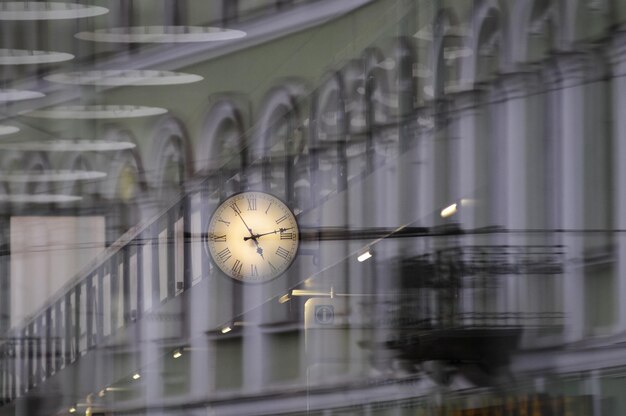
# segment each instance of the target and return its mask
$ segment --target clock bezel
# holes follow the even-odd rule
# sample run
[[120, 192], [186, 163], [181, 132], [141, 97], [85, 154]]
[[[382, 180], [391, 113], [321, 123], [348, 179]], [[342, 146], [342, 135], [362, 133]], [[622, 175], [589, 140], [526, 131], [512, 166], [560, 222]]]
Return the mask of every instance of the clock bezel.
[[[293, 265], [300, 251], [301, 239], [301, 231], [297, 216], [289, 205], [281, 198], [273, 194], [266, 191], [254, 190], [246, 190], [233, 193], [223, 199], [217, 204], [208, 220], [203, 237], [203, 242], [205, 253], [214, 267], [218, 270], [221, 275], [233, 282], [244, 285], [259, 285], [271, 282], [284, 275]], [[297, 245], [291, 260], [280, 273], [275, 276], [265, 280], [255, 281], [251, 280], [239, 279], [231, 275], [222, 269], [211, 253], [208, 238], [210, 232], [209, 228], [215, 216], [225, 202], [232, 198], [240, 195], [249, 193], [264, 194], [282, 203], [287, 209], [294, 219], [298, 234], [297, 241]]]

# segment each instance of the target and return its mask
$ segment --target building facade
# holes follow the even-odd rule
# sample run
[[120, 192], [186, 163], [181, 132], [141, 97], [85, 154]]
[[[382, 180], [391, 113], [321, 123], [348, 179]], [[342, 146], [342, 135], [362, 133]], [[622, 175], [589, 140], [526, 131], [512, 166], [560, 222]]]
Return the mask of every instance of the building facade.
[[[435, 0], [224, 0], [94, 0], [77, 3], [5, 2], [0, 5], [3, 120], [0, 127], [0, 330], [0, 415], [120, 414], [263, 415], [621, 415], [625, 413], [626, 337], [626, 175], [626, 31], [626, 2], [619, 0]], [[232, 196], [247, 191], [267, 192], [283, 201], [298, 219], [299, 247], [289, 268], [275, 279], [256, 284], [228, 277], [208, 251], [209, 223], [218, 206]], [[250, 230], [248, 257], [277, 235], [255, 236]], [[239, 214], [250, 221], [250, 206]]]

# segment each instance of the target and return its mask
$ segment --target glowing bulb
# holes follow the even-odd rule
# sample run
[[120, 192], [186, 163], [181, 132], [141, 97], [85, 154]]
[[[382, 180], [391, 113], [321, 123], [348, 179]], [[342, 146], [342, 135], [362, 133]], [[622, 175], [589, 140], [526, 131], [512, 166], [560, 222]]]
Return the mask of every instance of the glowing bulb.
[[289, 293], [282, 295], [278, 300], [280, 304], [283, 304], [287, 302], [291, 299]]
[[70, 409], [69, 407], [69, 413], [74, 413], [76, 412], [76, 408], [75, 407], [71, 407]]
[[366, 261], [367, 260], [372, 257], [372, 254], [368, 248], [366, 251], [361, 254], [357, 257], [357, 261], [362, 262]]
[[139, 373], [135, 373], [132, 377], [133, 380], [137, 380], [141, 378], [141, 375]]
[[445, 208], [441, 211], [440, 215], [442, 218], [446, 218], [451, 216], [455, 214], [457, 211], [457, 205], [458, 204], [454, 203], [449, 206]]
[[227, 326], [221, 329], [221, 333], [225, 334], [231, 331], [233, 329], [229, 326]]
[[176, 350], [173, 354], [173, 358], [176, 359], [182, 356], [182, 352], [180, 350]]

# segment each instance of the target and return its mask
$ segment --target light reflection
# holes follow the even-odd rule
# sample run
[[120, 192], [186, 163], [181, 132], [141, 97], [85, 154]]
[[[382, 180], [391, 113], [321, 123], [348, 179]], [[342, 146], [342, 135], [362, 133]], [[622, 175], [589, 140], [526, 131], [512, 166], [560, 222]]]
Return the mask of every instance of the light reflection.
[[12, 49], [0, 49], [0, 65], [17, 65], [40, 64], [62, 62], [71, 60], [75, 57], [70, 53], [36, 50]]
[[5, 125], [0, 125], [0, 136], [8, 135], [16, 133], [20, 131], [20, 129], [19, 128], [15, 126]]
[[457, 203], [454, 203], [450, 205], [441, 210], [440, 215], [443, 218], [447, 218], [453, 215], [457, 212]]
[[0, 202], [20, 203], [46, 204], [51, 203], [64, 203], [80, 201], [83, 196], [73, 195], [51, 194], [40, 193], [42, 194], [0, 194]]
[[10, 21], [17, 20], [48, 20], [67, 19], [91, 17], [101, 15], [108, 13], [108, 9], [103, 7], [72, 3], [54, 2], [16, 1], [9, 1], [0, 3], [0, 20]]
[[79, 39], [97, 42], [122, 43], [174, 43], [197, 42], [211, 42], [238, 39], [246, 36], [245, 31], [215, 27], [187, 26], [140, 26], [138, 27], [123, 27], [100, 29], [90, 32], [80, 32], [74, 36]]
[[53, 152], [101, 152], [125, 150], [133, 149], [137, 146], [132, 142], [96, 140], [52, 140], [48, 141], [16, 142], [0, 143], [0, 150], [30, 151]]
[[45, 97], [45, 94], [35, 91], [22, 90], [10, 89], [0, 89], [0, 102], [8, 102], [26, 100]]
[[84, 106], [76, 105], [74, 106], [62, 106], [52, 107], [45, 109], [26, 112], [23, 115], [40, 118], [55, 119], [112, 119], [127, 118], [144, 117], [163, 114], [167, 113], [167, 109], [156, 107], [141, 106], [121, 105], [98, 105]]
[[99, 70], [95, 71], [85, 71], [54, 74], [44, 77], [47, 81], [71, 85], [85, 85], [118, 86], [130, 85], [143, 86], [168, 85], [186, 84], [197, 82], [203, 80], [202, 76], [184, 73], [168, 71], [146, 70]]
[[106, 177], [106, 173], [104, 172], [93, 171], [63, 170], [52, 170], [50, 171], [35, 171], [31, 172], [25, 171], [16, 171], [4, 172], [0, 171], [0, 181], [11, 183], [46, 182], [54, 182], [98, 179]]

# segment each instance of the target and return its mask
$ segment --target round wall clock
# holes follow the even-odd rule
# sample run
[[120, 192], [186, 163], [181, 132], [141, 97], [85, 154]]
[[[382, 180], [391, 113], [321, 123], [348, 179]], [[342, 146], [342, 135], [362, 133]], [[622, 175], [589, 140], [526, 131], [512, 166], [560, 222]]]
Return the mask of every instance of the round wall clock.
[[299, 244], [299, 231], [296, 217], [285, 203], [273, 195], [256, 191], [248, 191], [233, 195], [222, 202], [213, 213], [208, 226], [206, 240], [208, 251], [215, 265], [228, 276], [239, 281], [261, 283], [274, 279], [286, 271], [295, 259]]

